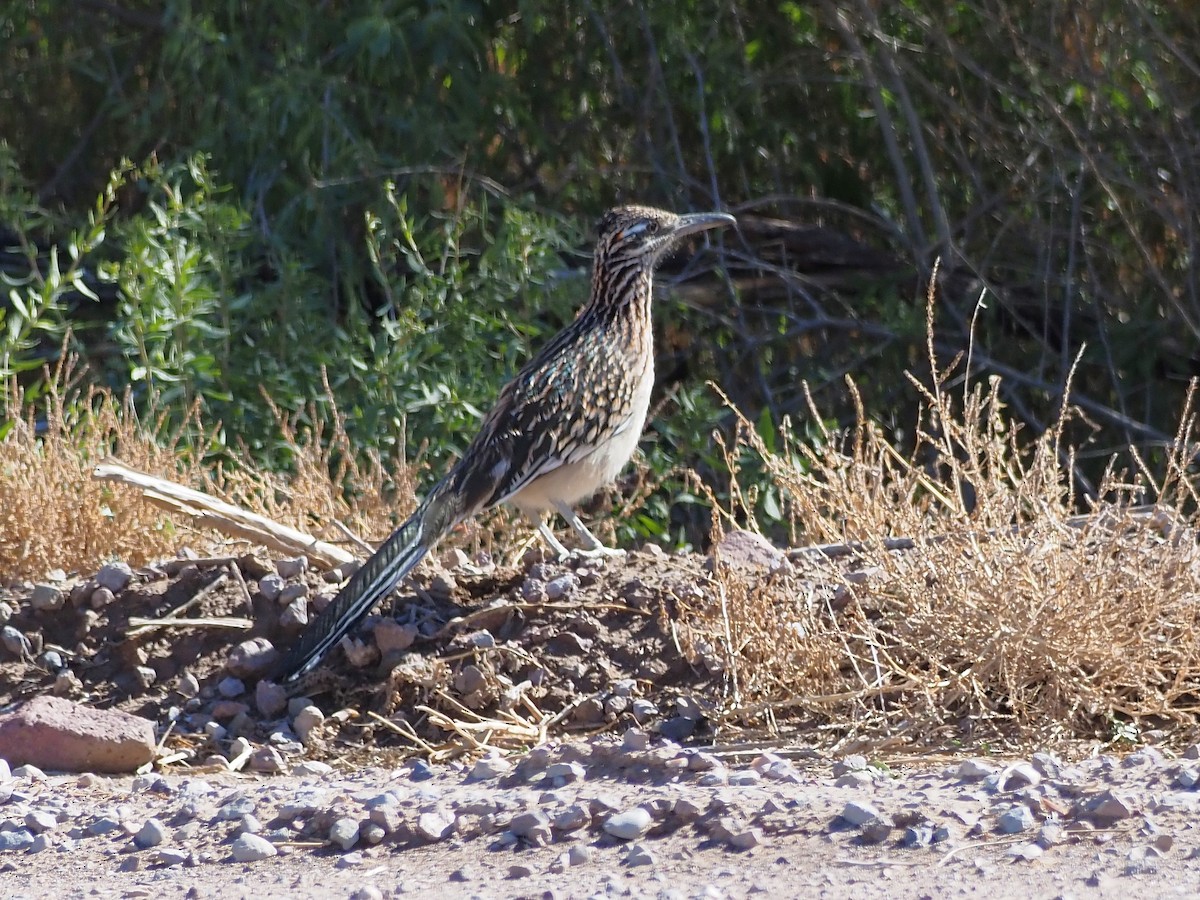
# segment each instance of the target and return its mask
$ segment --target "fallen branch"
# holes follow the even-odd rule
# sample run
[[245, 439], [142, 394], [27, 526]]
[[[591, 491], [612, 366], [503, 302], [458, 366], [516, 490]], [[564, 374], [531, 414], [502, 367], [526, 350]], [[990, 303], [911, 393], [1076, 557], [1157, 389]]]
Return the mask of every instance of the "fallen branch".
[[209, 528], [287, 554], [304, 554], [317, 566], [330, 568], [354, 561], [356, 557], [340, 547], [317, 539], [305, 533], [196, 490], [134, 470], [114, 460], [95, 466], [92, 478], [130, 485], [141, 490], [144, 497], [152, 503], [171, 512], [190, 517], [197, 526]]

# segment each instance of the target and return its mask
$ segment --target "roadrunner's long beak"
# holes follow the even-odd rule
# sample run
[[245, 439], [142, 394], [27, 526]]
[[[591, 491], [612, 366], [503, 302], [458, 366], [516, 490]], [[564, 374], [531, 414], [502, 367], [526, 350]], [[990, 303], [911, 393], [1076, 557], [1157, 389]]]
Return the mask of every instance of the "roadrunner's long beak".
[[726, 213], [708, 212], [681, 215], [671, 228], [671, 238], [678, 238], [712, 228], [736, 225], [736, 218]]

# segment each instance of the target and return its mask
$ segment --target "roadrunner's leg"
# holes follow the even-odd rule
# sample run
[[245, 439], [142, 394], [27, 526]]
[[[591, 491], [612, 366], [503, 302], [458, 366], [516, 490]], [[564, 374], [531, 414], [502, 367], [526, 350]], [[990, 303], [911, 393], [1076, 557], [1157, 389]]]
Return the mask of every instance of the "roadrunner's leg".
[[625, 551], [618, 548], [610, 548], [606, 546], [590, 531], [571, 507], [565, 503], [558, 501], [554, 504], [560, 514], [585, 543], [585, 547], [575, 552], [581, 556], [590, 557], [612, 556], [617, 557], [625, 555]]

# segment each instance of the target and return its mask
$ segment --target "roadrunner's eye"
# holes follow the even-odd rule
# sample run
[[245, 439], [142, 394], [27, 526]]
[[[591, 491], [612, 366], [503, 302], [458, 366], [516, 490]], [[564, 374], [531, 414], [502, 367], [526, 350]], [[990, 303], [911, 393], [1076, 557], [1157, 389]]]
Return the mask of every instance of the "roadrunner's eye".
[[654, 234], [658, 232], [660, 227], [659, 222], [651, 220], [647, 223], [645, 231], [649, 234]]

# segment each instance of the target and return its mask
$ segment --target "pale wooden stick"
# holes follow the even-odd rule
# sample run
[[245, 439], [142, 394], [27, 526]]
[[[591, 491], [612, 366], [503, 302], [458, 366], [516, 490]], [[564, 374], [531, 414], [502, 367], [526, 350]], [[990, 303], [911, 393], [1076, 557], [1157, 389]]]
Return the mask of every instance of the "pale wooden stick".
[[315, 565], [330, 568], [354, 561], [356, 557], [340, 547], [317, 539], [303, 532], [187, 487], [134, 470], [112, 459], [95, 466], [93, 478], [127, 484], [140, 489], [147, 500], [169, 511], [189, 516], [198, 526], [210, 528], [288, 554], [305, 553]]

